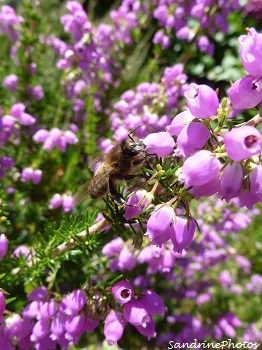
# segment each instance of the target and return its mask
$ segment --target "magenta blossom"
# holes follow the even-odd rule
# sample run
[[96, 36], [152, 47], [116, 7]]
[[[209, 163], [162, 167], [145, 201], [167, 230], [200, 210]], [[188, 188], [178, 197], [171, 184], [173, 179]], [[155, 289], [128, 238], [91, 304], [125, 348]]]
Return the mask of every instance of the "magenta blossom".
[[121, 339], [123, 334], [126, 322], [123, 317], [123, 315], [119, 312], [118, 312], [111, 310], [106, 317], [105, 321], [104, 332], [105, 337], [108, 344], [111, 345], [116, 345], [117, 341]]
[[134, 292], [132, 287], [130, 283], [127, 281], [122, 280], [122, 281], [117, 282], [112, 288], [112, 294], [119, 304], [125, 304], [131, 300], [134, 295]]
[[234, 163], [227, 164], [223, 171], [221, 182], [220, 192], [227, 202], [232, 198], [237, 195], [237, 194], [240, 189], [242, 183], [243, 177], [243, 170], [241, 164], [236, 162], [232, 162]]
[[0, 260], [2, 260], [8, 249], [8, 242], [9, 242], [7, 238], [4, 234], [1, 234], [0, 237]]
[[173, 151], [175, 143], [174, 140], [171, 135], [167, 132], [160, 132], [156, 133], [152, 133], [147, 136], [146, 137], [143, 141], [143, 142], [146, 147], [146, 152], [150, 154], [155, 154], [159, 157], [164, 157], [168, 155]]
[[174, 247], [174, 251], [178, 253], [182, 253], [184, 248], [185, 248], [192, 242], [196, 228], [196, 223], [192, 218], [188, 219], [184, 217], [179, 217], [177, 216], [175, 220], [174, 227], [174, 233], [171, 237], [171, 241], [172, 241]]
[[204, 185], [214, 179], [219, 174], [220, 164], [218, 160], [210, 151], [206, 150], [202, 150], [187, 158], [183, 165], [182, 170], [182, 175], [180, 176], [180, 180], [185, 182], [185, 187], [196, 186]]
[[261, 134], [257, 129], [251, 126], [244, 126], [240, 128], [235, 128], [230, 131], [226, 134], [224, 139], [225, 143], [225, 148], [230, 158], [235, 161], [238, 161], [246, 159], [261, 152], [262, 143], [262, 139]]
[[175, 213], [172, 207], [166, 204], [159, 204], [152, 213], [147, 223], [147, 232], [144, 234], [150, 238], [152, 244], [161, 246], [165, 242], [169, 240], [171, 235], [173, 232], [173, 228]]
[[261, 58], [262, 42], [262, 34], [256, 32], [255, 28], [251, 28], [247, 30], [247, 35], [241, 35], [239, 38], [239, 42], [241, 47], [240, 50], [240, 58], [243, 65], [246, 70], [250, 75], [255, 76], [262, 76], [262, 62]]
[[256, 106], [261, 102], [262, 98], [262, 84], [261, 79], [256, 79], [252, 76], [246, 76], [236, 81], [232, 86], [229, 93], [230, 99], [233, 106], [238, 109], [247, 109], [252, 108]]
[[178, 136], [183, 129], [190, 122], [195, 118], [190, 112], [191, 111], [187, 110], [180, 113], [173, 119], [171, 124], [166, 128], [171, 135], [176, 135]]
[[210, 117], [216, 115], [219, 104], [219, 100], [217, 94], [213, 89], [206, 85], [199, 85], [192, 83], [189, 88], [185, 93], [186, 100], [187, 106], [190, 112], [197, 118], [205, 119]]
[[125, 209], [125, 212], [124, 216], [127, 220], [135, 216], [138, 216], [144, 209], [152, 200], [153, 199], [153, 195], [149, 193], [145, 190], [139, 190], [134, 192], [128, 197]]
[[210, 135], [209, 131], [205, 125], [201, 123], [197, 122], [191, 122], [186, 126], [185, 126], [181, 132], [179, 134], [177, 140], [177, 148], [181, 153], [185, 157], [198, 151], [205, 145], [208, 140]]

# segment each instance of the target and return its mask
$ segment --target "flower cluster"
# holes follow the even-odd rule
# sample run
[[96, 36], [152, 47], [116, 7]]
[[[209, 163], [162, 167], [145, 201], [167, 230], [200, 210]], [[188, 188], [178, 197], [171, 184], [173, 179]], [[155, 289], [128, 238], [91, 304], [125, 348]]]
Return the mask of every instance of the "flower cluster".
[[138, 331], [150, 339], [156, 336], [152, 315], [159, 314], [163, 316], [166, 310], [161, 297], [151, 290], [146, 290], [135, 298], [133, 287], [128, 281], [119, 281], [112, 287], [112, 293], [116, 301], [121, 305], [123, 305], [123, 313], [112, 310], [107, 316], [105, 321], [104, 334], [109, 345], [117, 344], [117, 341], [122, 337], [126, 323], [127, 322], [135, 326]]
[[[0, 343], [3, 348], [14, 348], [14, 341], [20, 349], [31, 348], [29, 347], [49, 349], [54, 348], [57, 344], [66, 349], [71, 344], [76, 344], [83, 333], [87, 332], [89, 333], [93, 332], [99, 322], [99, 318], [92, 317], [92, 312], [86, 313], [85, 308], [87, 307], [86, 300], [86, 293], [81, 290], [76, 290], [65, 296], [60, 303], [54, 298], [50, 298], [48, 294], [48, 290], [43, 286], [36, 289], [28, 295], [29, 302], [22, 312], [22, 317], [17, 314], [13, 314], [5, 320], [5, 324], [0, 325]], [[5, 307], [5, 303], [1, 291], [0, 298], [1, 312]]]
[[[251, 264], [249, 260], [237, 252], [234, 247], [227, 243], [227, 238], [236, 235], [249, 225], [252, 216], [260, 214], [257, 209], [238, 211], [239, 200], [235, 199], [229, 209], [223, 202], [219, 202], [213, 197], [210, 201], [200, 204], [197, 211], [199, 218], [198, 222], [201, 232], [201, 237], [193, 241], [182, 254], [174, 251], [173, 241], [164, 242], [161, 247], [150, 244], [145, 246], [138, 252], [134, 252], [132, 246], [120, 238], [114, 239], [104, 247], [103, 254], [109, 259], [111, 272], [117, 270], [123, 272], [132, 270], [139, 271], [139, 265], [146, 264], [146, 274], [136, 276], [131, 283], [137, 287], [146, 289], [152, 286], [155, 275], [162, 276], [173, 288], [169, 290], [168, 300], [177, 300], [177, 313], [167, 315], [166, 320], [171, 325], [175, 323], [181, 327], [179, 331], [159, 337], [158, 344], [163, 346], [171, 337], [178, 342], [189, 342], [195, 338], [205, 340], [208, 336], [220, 341], [225, 336], [234, 338], [237, 332], [243, 325], [239, 318], [232, 312], [218, 312], [211, 322], [206, 323], [196, 314], [191, 310], [188, 314], [184, 313], [183, 305], [184, 301], [191, 301], [193, 309], [203, 309], [211, 302], [218, 303], [215, 286], [219, 285], [224, 289], [220, 292], [226, 299], [230, 295], [241, 298], [251, 293], [259, 294], [261, 287], [261, 276], [256, 274], [250, 277]], [[128, 281], [120, 281], [113, 287], [112, 292], [117, 301], [124, 306], [134, 298], [134, 293]], [[125, 325], [126, 320], [120, 312], [115, 312], [112, 316], [108, 316], [110, 323], [119, 324], [118, 331], [112, 326], [106, 334], [108, 340], [114, 343], [121, 338]], [[160, 231], [169, 225], [169, 219], [156, 221]], [[215, 278], [213, 273], [214, 269], [223, 271]], [[242, 274], [242, 283], [236, 280], [236, 274]], [[231, 274], [228, 269], [232, 265], [235, 273]], [[174, 271], [174, 266], [180, 267]], [[133, 314], [137, 317], [141, 314]]]
[[156, 44], [160, 45], [163, 50], [167, 49], [171, 44], [173, 35], [175, 34], [176, 38], [181, 40], [185, 40], [189, 43], [195, 41], [199, 50], [209, 55], [213, 55], [214, 51], [214, 46], [207, 35], [214, 34], [218, 30], [225, 33], [228, 33], [228, 16], [232, 10], [240, 10], [241, 6], [238, 0], [229, 3], [224, 0], [220, 1], [218, 7], [216, 1], [192, 1], [189, 3], [185, 1], [167, 1], [163, 1], [157, 2], [157, 5], [153, 12], [153, 16], [157, 21], [160, 28], [155, 34], [153, 41]]
[[66, 194], [60, 195], [59, 193], [55, 193], [50, 200], [49, 207], [49, 209], [54, 209], [62, 206], [62, 208], [64, 212], [68, 212], [72, 209], [73, 203], [73, 198], [72, 196], [65, 193]]
[[[76, 144], [78, 141], [78, 139], [72, 130], [67, 130], [64, 132], [58, 128], [52, 128], [50, 131], [43, 129], [38, 130], [33, 136], [33, 139], [36, 143], [43, 142], [43, 149], [47, 151], [51, 151], [54, 147], [58, 147], [58, 148], [61, 152], [65, 152], [66, 149], [68, 144]], [[73, 125], [72, 128], [75, 132], [76, 129]]]

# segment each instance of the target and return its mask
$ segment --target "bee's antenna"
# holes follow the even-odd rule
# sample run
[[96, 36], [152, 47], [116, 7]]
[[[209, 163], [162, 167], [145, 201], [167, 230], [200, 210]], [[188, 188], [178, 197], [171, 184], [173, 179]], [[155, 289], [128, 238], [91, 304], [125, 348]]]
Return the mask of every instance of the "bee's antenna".
[[139, 128], [144, 124], [142, 122], [141, 124], [128, 134], [128, 136], [134, 143], [134, 140], [131, 135]]

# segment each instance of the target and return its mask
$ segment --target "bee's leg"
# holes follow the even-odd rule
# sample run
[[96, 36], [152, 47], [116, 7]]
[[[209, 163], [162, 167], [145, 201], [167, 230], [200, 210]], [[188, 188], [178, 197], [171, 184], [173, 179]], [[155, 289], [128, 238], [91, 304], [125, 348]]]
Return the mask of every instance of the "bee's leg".
[[117, 175], [116, 175], [109, 178], [109, 190], [110, 194], [118, 204], [123, 205], [125, 205], [125, 201], [123, 197], [117, 190], [115, 186], [115, 184], [113, 180], [114, 179], [118, 178]]

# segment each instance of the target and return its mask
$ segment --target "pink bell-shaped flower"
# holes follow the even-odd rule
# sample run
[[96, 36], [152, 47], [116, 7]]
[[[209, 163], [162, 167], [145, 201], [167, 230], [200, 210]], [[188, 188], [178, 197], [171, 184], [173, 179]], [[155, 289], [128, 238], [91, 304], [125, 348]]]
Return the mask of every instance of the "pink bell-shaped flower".
[[243, 160], [248, 158], [261, 152], [262, 142], [262, 138], [261, 134], [255, 127], [249, 126], [244, 126], [242, 127], [233, 129], [226, 134], [224, 139], [226, 152], [228, 153], [228, 155], [232, 160], [237, 161]]
[[123, 317], [123, 315], [119, 312], [118, 312], [111, 310], [106, 317], [105, 321], [104, 332], [105, 337], [108, 344], [109, 345], [117, 345], [118, 340], [120, 340], [123, 334], [126, 322]]
[[130, 301], [134, 295], [133, 287], [131, 285], [128, 281], [125, 281], [124, 280], [117, 282], [112, 288], [112, 294], [119, 304], [124, 304]]
[[187, 107], [194, 117], [202, 119], [205, 119], [210, 117], [216, 115], [219, 104], [219, 100], [217, 94], [213, 89], [208, 86], [203, 84], [199, 85], [192, 83], [189, 88], [184, 94], [186, 99]]

